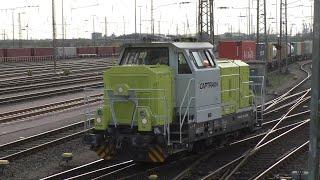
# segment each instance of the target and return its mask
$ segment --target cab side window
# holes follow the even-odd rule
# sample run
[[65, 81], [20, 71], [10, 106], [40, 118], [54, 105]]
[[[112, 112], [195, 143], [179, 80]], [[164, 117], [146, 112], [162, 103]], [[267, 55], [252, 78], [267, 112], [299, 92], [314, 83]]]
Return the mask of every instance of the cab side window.
[[178, 56], [178, 74], [192, 74], [191, 70], [186, 60], [184, 55], [182, 54], [184, 53], [179, 53]]

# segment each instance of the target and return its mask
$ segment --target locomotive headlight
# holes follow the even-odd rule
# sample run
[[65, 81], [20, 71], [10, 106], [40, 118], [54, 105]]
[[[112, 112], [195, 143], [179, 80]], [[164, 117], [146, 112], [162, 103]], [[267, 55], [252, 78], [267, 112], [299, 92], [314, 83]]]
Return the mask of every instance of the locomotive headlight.
[[98, 117], [97, 119], [96, 117], [96, 122], [99, 123], [103, 122], [102, 121], [100, 117]]
[[144, 118], [141, 120], [142, 124], [146, 125], [148, 122], [149, 121], [145, 118]]
[[119, 87], [118, 90], [119, 93], [122, 93], [124, 91], [122, 87]]

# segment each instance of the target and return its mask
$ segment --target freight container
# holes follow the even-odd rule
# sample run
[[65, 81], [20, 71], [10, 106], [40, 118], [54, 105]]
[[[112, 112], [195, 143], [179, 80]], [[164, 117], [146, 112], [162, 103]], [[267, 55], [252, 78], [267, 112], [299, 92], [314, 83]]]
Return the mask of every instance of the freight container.
[[310, 57], [312, 54], [313, 42], [311, 41], [306, 41], [304, 42], [305, 48], [304, 47], [305, 51], [306, 52], [304, 52], [306, 56]]
[[53, 56], [53, 48], [33, 48], [33, 56]]
[[293, 42], [291, 43], [294, 49], [294, 51], [293, 55], [298, 57], [299, 56], [303, 55], [301, 53], [301, 42]]
[[58, 47], [57, 50], [57, 54], [58, 58], [72, 58], [77, 57], [77, 51], [75, 47]]
[[276, 60], [277, 50], [274, 44], [275, 43], [268, 43], [267, 62], [271, 62], [275, 60]]
[[[277, 54], [277, 58], [276, 58], [277, 60], [282, 59], [281, 60], [285, 59], [290, 56], [291, 49], [291, 45], [289, 44], [286, 45], [284, 42], [281, 47], [281, 48], [282, 49], [278, 49]], [[280, 52], [281, 54], [281, 59], [280, 57]], [[281, 53], [280, 51], [281, 50]]]
[[255, 60], [256, 58], [256, 43], [253, 41], [220, 41], [218, 46], [219, 56], [221, 58], [235, 59], [242, 60]]
[[77, 49], [77, 53], [78, 55], [87, 54], [85, 55], [92, 54], [97, 54], [97, 50], [96, 47], [78, 47]]
[[0, 57], [6, 57], [6, 49], [0, 49]]
[[305, 51], [305, 42], [301, 42], [301, 56], [305, 56], [306, 52]]
[[19, 57], [32, 56], [32, 48], [9, 48], [11, 49], [7, 49], [7, 57]]
[[105, 56], [110, 56], [114, 54], [114, 47], [97, 47], [97, 55], [100, 56], [107, 57]]

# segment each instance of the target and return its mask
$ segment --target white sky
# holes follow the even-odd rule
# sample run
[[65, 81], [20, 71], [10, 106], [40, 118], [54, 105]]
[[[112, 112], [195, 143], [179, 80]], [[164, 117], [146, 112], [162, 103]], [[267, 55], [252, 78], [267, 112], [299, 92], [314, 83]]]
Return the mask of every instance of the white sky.
[[[64, 0], [64, 15], [66, 23], [66, 38], [78, 38], [76, 37], [88, 38], [93, 30], [93, 18], [95, 23], [95, 31], [104, 33], [105, 29], [104, 17], [107, 17], [107, 23], [108, 36], [113, 33], [117, 35], [134, 33], [134, 0]], [[19, 38], [18, 13], [21, 13], [21, 25], [23, 30], [21, 35], [23, 39], [30, 38], [35, 39], [52, 38], [51, 0], [0, 0], [1, 4], [0, 27], [1, 40], [5, 31], [8, 39], [12, 39], [12, 11], [4, 9], [27, 6], [39, 6], [39, 8], [19, 8], [14, 11], [15, 34], [15, 38]], [[198, 0], [154, 0], [154, 5], [155, 33], [159, 32], [158, 25], [160, 20], [160, 32], [166, 34], [176, 34], [177, 26], [180, 34], [189, 33], [195, 34], [196, 28], [196, 7]], [[246, 9], [236, 9], [239, 8], [248, 7], [248, 3], [251, 2], [252, 7], [256, 8], [256, 0], [215, 0], [215, 32], [220, 34], [231, 31], [231, 26], [233, 32], [238, 32], [240, 23], [240, 32], [247, 33], [248, 13]], [[313, 1], [309, 0], [288, 0], [288, 34], [292, 28], [292, 33], [301, 32], [303, 21], [310, 25], [311, 8]], [[141, 5], [142, 29], [142, 33], [150, 33], [150, 5], [151, 0], [137, 0], [137, 31], [139, 34], [140, 8]], [[280, 0], [267, 0], [268, 25], [271, 32], [276, 32], [276, 2], [278, 2], [278, 10], [279, 8]], [[61, 38], [62, 33], [61, 20], [61, 5], [62, 0], [55, 0], [56, 8], [57, 37]], [[255, 32], [256, 22], [256, 10], [252, 8], [252, 32]], [[184, 1], [188, 1], [192, 3], [181, 5], [175, 4]], [[229, 7], [229, 9], [220, 9], [217, 7]], [[189, 29], [186, 27], [189, 23]], [[240, 18], [239, 16], [247, 16]], [[293, 23], [295, 24], [291, 29]]]

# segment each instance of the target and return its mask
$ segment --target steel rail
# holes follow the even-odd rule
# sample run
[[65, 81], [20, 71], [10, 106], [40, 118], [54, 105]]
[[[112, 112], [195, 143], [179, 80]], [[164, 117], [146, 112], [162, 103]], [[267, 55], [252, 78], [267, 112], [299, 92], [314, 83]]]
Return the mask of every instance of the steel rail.
[[[174, 179], [176, 180], [183, 179], [183, 178], [186, 174], [192, 170], [192, 168], [196, 166], [199, 161], [200, 162], [206, 159], [216, 152], [212, 150], [204, 154], [206, 155], [197, 159], [198, 162], [195, 162], [190, 166], [186, 169], [177, 175]], [[238, 144], [245, 143], [249, 141], [257, 139], [257, 138], [265, 136], [268, 132], [265, 132], [258, 134], [248, 137], [244, 138], [245, 139], [238, 140], [229, 144], [227, 147], [233, 146]], [[285, 130], [289, 128], [294, 128], [299, 127], [304, 124], [306, 120], [298, 122], [276, 129], [271, 132], [272, 134], [277, 132]], [[219, 169], [223, 169], [231, 164], [233, 164], [242, 158], [243, 156], [244, 158], [244, 153], [241, 157], [241, 158], [237, 158], [237, 159], [229, 163], [228, 163], [220, 168], [213, 172], [213, 175], [221, 171]], [[221, 146], [214, 150], [222, 150], [227, 146]], [[285, 132], [287, 132], [286, 130]]]
[[83, 85], [73, 86], [71, 87], [54, 89], [45, 91], [32, 93], [28, 93], [20, 95], [8, 97], [0, 98], [0, 105], [17, 102], [25, 100], [30, 100], [30, 99], [46, 97], [54, 95], [64, 94], [67, 93], [83, 91], [85, 87], [86, 88], [90, 87], [95, 88], [104, 86], [103, 85], [103, 83], [101, 82], [97, 83], [92, 83]]
[[[206, 180], [216, 176], [219, 173], [223, 170], [238, 162], [246, 157], [248, 153], [252, 152], [250, 150], [246, 153], [233, 160], [228, 163], [217, 169], [205, 176], [206, 177], [201, 178], [202, 180]], [[257, 147], [257, 151], [258, 150], [266, 146], [272, 142], [289, 133], [305, 125], [309, 122], [310, 122], [310, 119], [307, 119], [287, 131], [272, 139], [271, 139], [265, 143], [262, 144]], [[230, 177], [225, 177], [228, 178]]]
[[7, 80], [0, 80], [0, 87], [5, 87], [20, 86], [28, 84], [42, 83], [45, 82], [52, 81], [67, 80], [80, 78], [94, 76], [102, 75], [104, 73], [100, 72], [87, 72], [89, 73], [72, 74], [65, 76], [60, 76], [52, 75], [52, 74], [48, 76], [44, 75], [39, 75], [41, 76], [36, 75], [31, 77], [23, 77], [15, 78]]
[[[32, 65], [22, 69], [17, 68], [5, 69], [3, 69], [0, 73], [0, 75], [10, 74], [21, 73], [25, 72], [28, 70], [30, 70], [40, 72], [50, 72], [52, 71], [52, 67], [48, 66], [47, 65], [43, 66], [36, 67]], [[109, 65], [114, 63], [109, 62], [105, 62], [103, 63], [92, 63], [74, 64], [67, 65], [69, 64], [67, 64], [63, 66], [57, 66], [57, 68], [62, 68], [60, 69], [68, 68], [77, 69], [81, 69], [87, 67], [98, 67], [104, 65]]]
[[[52, 145], [58, 144], [67, 140], [73, 139], [80, 136], [81, 135], [90, 130], [91, 129], [83, 129], [84, 127], [84, 122], [78, 122], [70, 125], [69, 125], [55, 129], [38, 134], [22, 139], [17, 140], [9, 143], [4, 144], [0, 146], [0, 152], [5, 154], [6, 155], [1, 155], [0, 159], [4, 160], [8, 160], [10, 161], [26, 155]], [[74, 130], [75, 128], [79, 128], [79, 131], [75, 132], [76, 133], [73, 132], [70, 134], [55, 138], [54, 140], [47, 141], [44, 143], [39, 143], [34, 146], [26, 148], [23, 148], [23, 145], [36, 141], [41, 139], [42, 140], [49, 137], [49, 140], [51, 136], [55, 136], [61, 132], [66, 132]], [[12, 152], [16, 147], [20, 147], [16, 152], [12, 153], [6, 153], [7, 151]]]
[[[94, 161], [77, 167], [55, 174], [42, 178], [39, 180], [56, 179], [60, 179], [64, 178], [64, 179], [68, 178], [72, 178], [74, 176], [67, 176], [70, 174], [78, 174], [83, 171], [84, 172], [91, 167], [95, 167], [99, 164], [104, 161], [103, 159], [99, 159], [99, 160]], [[105, 167], [103, 168], [108, 169], [109, 169], [126, 164], [133, 163], [133, 161], [131, 160], [127, 161], [125, 161], [120, 163]], [[83, 172], [82, 174], [84, 174]]]
[[263, 142], [269, 135], [284, 119], [287, 116], [299, 105], [300, 105], [302, 101], [308, 93], [310, 91], [306, 91], [308, 92], [305, 92], [293, 106], [285, 113], [282, 117], [269, 131], [255, 146], [255, 147], [250, 150], [245, 156], [242, 160], [229, 174], [226, 178], [226, 180], [230, 179], [233, 174], [237, 171], [248, 158], [254, 154]]
[[[112, 172], [109, 172], [104, 175], [100, 177], [96, 177], [99, 178], [100, 178], [111, 175], [112, 174], [119, 172], [136, 165], [136, 163], [130, 161], [126, 161], [128, 162], [121, 163], [114, 165], [98, 169], [97, 169], [93, 171], [92, 171], [77, 175], [77, 176], [70, 177], [65, 179], [65, 180], [69, 180], [82, 178], [86, 178], [86, 176], [93, 175], [102, 171], [105, 171], [115, 167], [120, 166], [120, 168], [113, 170], [110, 171]], [[124, 167], [121, 166], [125, 165]], [[127, 163], [129, 165], [126, 165]], [[92, 177], [91, 179], [93, 179]]]
[[282, 158], [281, 158], [276, 162], [269, 167], [267, 169], [260, 173], [259, 174], [258, 176], [254, 177], [254, 180], [257, 180], [262, 178], [272, 170], [282, 163], [290, 157], [294, 155], [296, 153], [302, 150], [307, 147], [308, 147], [309, 143], [309, 141], [307, 141], [301, 145], [288, 153], [284, 154]]
[[18, 86], [6, 88], [0, 88], [0, 95], [14, 93], [20, 92], [22, 91], [35, 90], [43, 88], [50, 88], [58, 86], [69, 85], [94, 81], [98, 81], [101, 80], [102, 82], [102, 76], [90, 76], [92, 77], [87, 77], [74, 79], [66, 80], [53, 81], [49, 82], [35, 84], [31, 84], [22, 86]]
[[[70, 100], [47, 104], [39, 106], [12, 111], [8, 112], [3, 112], [5, 113], [0, 114], [0, 123], [4, 123], [14, 121], [19, 119], [28, 118], [40, 115], [46, 114], [51, 112], [55, 112], [60, 110], [64, 110], [81, 106], [84, 106], [86, 102], [85, 102], [84, 98], [75, 98], [77, 99], [72, 99]], [[91, 99], [86, 103], [90, 103], [90, 104], [98, 102], [102, 99], [99, 99], [103, 96], [102, 94], [99, 94], [95, 95], [91, 95], [90, 97]]]
[[310, 79], [311, 75], [312, 74], [303, 68], [306, 65], [311, 63], [311, 61], [309, 62], [307, 62], [301, 65], [300, 68], [303, 71], [307, 74], [307, 77], [300, 82], [290, 89], [285, 93], [280, 96], [279, 97], [272, 100], [271, 101], [270, 105], [265, 108], [265, 112], [266, 111], [275, 105], [282, 99], [292, 92], [294, 90], [300, 86], [309, 79]]
[[[280, 110], [291, 106], [291, 105], [295, 105], [293, 104], [297, 103], [298, 99], [295, 100], [289, 103], [283, 105], [270, 111], [264, 113], [263, 115], [267, 115], [271, 113], [276, 112]], [[307, 97], [302, 100], [305, 101], [306, 101], [310, 99], [312, 97], [310, 96]]]

